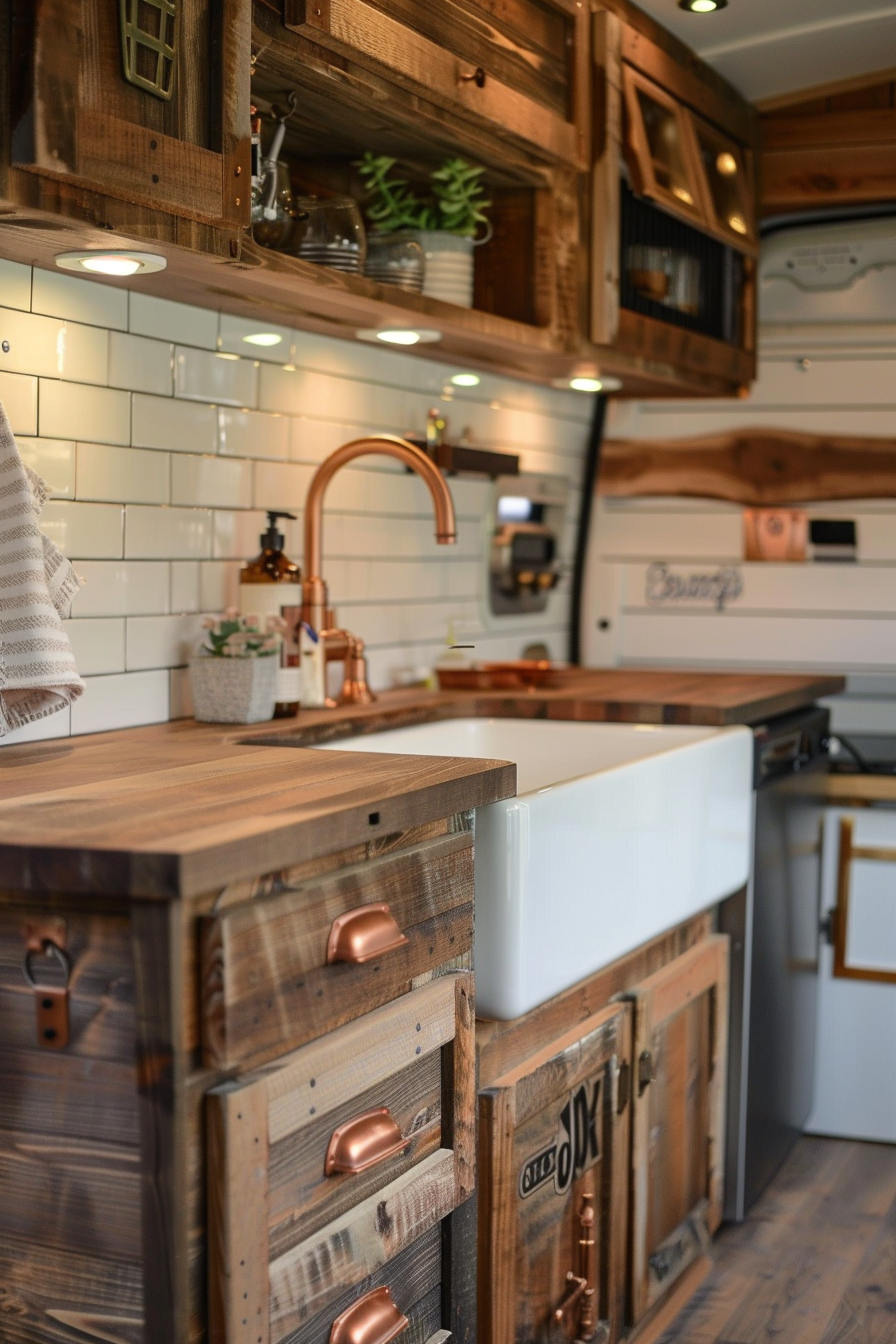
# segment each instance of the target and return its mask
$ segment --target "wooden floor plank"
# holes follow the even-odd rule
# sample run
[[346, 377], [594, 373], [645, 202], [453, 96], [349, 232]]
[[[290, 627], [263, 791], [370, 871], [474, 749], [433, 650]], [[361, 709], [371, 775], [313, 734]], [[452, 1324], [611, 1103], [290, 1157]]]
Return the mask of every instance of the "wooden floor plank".
[[896, 1146], [804, 1138], [743, 1225], [725, 1229], [713, 1247], [714, 1268], [706, 1282], [662, 1337], [660, 1344], [763, 1344], [772, 1339], [788, 1344], [896, 1344]]

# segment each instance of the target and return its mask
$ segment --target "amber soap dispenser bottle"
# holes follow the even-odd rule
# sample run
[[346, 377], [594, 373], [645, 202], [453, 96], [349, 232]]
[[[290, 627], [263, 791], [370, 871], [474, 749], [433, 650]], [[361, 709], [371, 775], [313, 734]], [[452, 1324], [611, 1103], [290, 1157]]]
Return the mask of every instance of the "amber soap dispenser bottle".
[[[283, 608], [300, 609], [302, 598], [300, 566], [284, 553], [285, 538], [276, 525], [281, 518], [294, 519], [295, 515], [287, 512], [267, 510], [268, 528], [260, 537], [261, 552], [241, 569], [239, 583], [239, 610], [242, 615], [258, 614], [263, 617], [270, 615], [281, 616]], [[295, 632], [288, 629], [285, 636], [278, 680], [275, 717], [284, 717], [297, 713], [301, 696], [301, 680]], [[295, 644], [295, 658], [291, 654]]]

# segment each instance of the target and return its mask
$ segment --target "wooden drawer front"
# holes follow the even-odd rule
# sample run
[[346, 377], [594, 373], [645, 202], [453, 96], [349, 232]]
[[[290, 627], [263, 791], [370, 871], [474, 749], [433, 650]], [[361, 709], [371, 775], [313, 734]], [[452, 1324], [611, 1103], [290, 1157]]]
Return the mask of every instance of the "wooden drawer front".
[[438, 5], [422, 5], [416, 0], [329, 0], [322, 5], [310, 0], [284, 0], [285, 25], [344, 57], [351, 57], [439, 104], [513, 134], [551, 157], [584, 167], [586, 151], [588, 48], [588, 10], [576, 0], [514, 0], [483, 4], [481, 0], [444, 0]]
[[[480, 1093], [479, 1326], [482, 1344], [552, 1344], [563, 1339], [588, 1338], [605, 1344], [619, 1337], [624, 1324], [629, 1112], [625, 1079], [630, 1054], [631, 1010], [627, 1005], [614, 1005], [595, 1015]], [[588, 1279], [591, 1319], [582, 1314], [582, 1300], [572, 1306], [559, 1329], [553, 1316], [569, 1290], [568, 1274]], [[593, 1211], [592, 1247], [584, 1252], [579, 1243]]]
[[681, 1274], [706, 1248], [721, 1219], [724, 1154], [724, 1097], [727, 1040], [728, 936], [714, 935], [636, 986], [632, 993], [635, 1009], [635, 1062], [632, 1157], [632, 1310], [635, 1324], [672, 1286]]
[[[447, 974], [290, 1055], [287, 1059], [214, 1089], [209, 1095], [209, 1291], [211, 1339], [232, 1344], [277, 1344], [281, 1339], [315, 1339], [326, 1315], [325, 1337], [344, 1297], [390, 1281], [383, 1268], [473, 1193], [475, 1067], [471, 973]], [[361, 1171], [324, 1175], [333, 1132], [377, 1107], [386, 1107], [408, 1145]], [[407, 1306], [427, 1298], [440, 1281], [413, 1271]], [[420, 1319], [431, 1320], [428, 1306]]]
[[[473, 884], [472, 836], [465, 832], [422, 844], [397, 854], [347, 868], [325, 879], [277, 895], [224, 910], [204, 920], [202, 1018], [203, 1049], [206, 1063], [216, 1068], [258, 1062], [282, 1054], [385, 1003], [408, 990], [414, 977], [469, 952], [472, 946]], [[407, 942], [362, 964], [327, 963], [327, 949], [333, 921], [356, 908], [385, 902]]]

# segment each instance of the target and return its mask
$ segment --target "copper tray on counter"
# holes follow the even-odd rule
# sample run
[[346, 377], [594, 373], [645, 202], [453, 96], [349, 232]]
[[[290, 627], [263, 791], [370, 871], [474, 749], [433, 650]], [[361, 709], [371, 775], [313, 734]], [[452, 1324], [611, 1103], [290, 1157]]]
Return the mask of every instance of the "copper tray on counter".
[[522, 659], [505, 661], [485, 661], [472, 664], [468, 667], [453, 669], [446, 668], [436, 669], [440, 690], [470, 690], [557, 689], [569, 685], [581, 675], [581, 669], [567, 664], [554, 663], [547, 660]]

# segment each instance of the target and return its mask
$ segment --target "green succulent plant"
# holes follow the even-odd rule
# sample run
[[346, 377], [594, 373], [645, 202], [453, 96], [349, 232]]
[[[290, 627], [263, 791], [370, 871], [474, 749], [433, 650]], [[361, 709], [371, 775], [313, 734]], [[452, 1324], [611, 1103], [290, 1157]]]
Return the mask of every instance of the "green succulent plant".
[[355, 163], [370, 198], [365, 207], [368, 219], [376, 232], [392, 232], [402, 229], [442, 230], [462, 236], [474, 237], [479, 225], [487, 225], [486, 211], [490, 205], [480, 180], [485, 168], [472, 166], [460, 158], [448, 159], [430, 175], [431, 195], [424, 199], [410, 187], [405, 179], [390, 176], [397, 160], [387, 155], [375, 155], [368, 151]]

